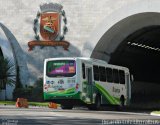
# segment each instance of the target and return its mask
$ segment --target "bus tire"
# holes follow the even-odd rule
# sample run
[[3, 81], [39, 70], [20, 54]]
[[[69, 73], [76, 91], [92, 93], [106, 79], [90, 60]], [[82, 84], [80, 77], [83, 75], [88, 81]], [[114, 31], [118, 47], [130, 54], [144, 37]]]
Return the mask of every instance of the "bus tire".
[[89, 106], [88, 109], [91, 110], [100, 110], [101, 106], [101, 99], [100, 95], [97, 95], [95, 100], [95, 104]]
[[61, 108], [65, 110], [66, 109], [72, 109], [74, 107], [71, 105], [61, 105]]
[[99, 94], [96, 98], [95, 102], [96, 108], [96, 110], [100, 110], [101, 106], [101, 98]]
[[120, 105], [118, 105], [118, 110], [120, 111], [124, 110], [125, 103], [125, 99], [124, 96], [121, 96], [120, 101]]

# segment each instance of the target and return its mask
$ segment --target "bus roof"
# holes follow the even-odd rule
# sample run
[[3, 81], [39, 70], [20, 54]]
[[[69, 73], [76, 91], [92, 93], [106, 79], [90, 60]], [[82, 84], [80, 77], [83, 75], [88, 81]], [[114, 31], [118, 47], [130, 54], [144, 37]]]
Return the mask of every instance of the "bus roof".
[[45, 59], [45, 61], [58, 60], [65, 60], [63, 59], [69, 60], [73, 60], [80, 59], [81, 60], [90, 61], [97, 64], [107, 65], [107, 63], [109, 67], [116, 67], [121, 69], [130, 70], [126, 67], [121, 66], [110, 64], [109, 64], [105, 61], [97, 59], [86, 57], [61, 57], [57, 58], [51, 58]]
[[72, 60], [76, 60], [77, 59], [89, 61], [102, 63], [106, 64], [108, 62], [101, 60], [87, 57], [60, 57], [58, 58], [49, 58], [45, 59], [46, 61], [57, 60], [65, 60], [63, 59]]
[[62, 60], [66, 59], [71, 60], [69, 59], [73, 60], [72, 59], [74, 60], [77, 59], [90, 60], [90, 58], [84, 57], [60, 57], [56, 58], [50, 58], [44, 59], [48, 61], [53, 60], [60, 60], [64, 59]]

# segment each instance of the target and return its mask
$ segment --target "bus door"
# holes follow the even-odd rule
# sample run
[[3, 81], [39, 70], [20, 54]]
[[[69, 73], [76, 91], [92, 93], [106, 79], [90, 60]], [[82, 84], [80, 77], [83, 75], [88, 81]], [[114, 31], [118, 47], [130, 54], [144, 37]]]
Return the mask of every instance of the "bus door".
[[93, 97], [93, 82], [92, 77], [93, 79], [92, 74], [92, 67], [86, 67], [86, 71], [87, 81], [87, 97], [91, 100], [87, 103], [92, 103]]
[[126, 99], [127, 106], [130, 102], [131, 94], [131, 87], [130, 76], [128, 72], [126, 75], [126, 87], [127, 91], [126, 89], [127, 93], [127, 101]]

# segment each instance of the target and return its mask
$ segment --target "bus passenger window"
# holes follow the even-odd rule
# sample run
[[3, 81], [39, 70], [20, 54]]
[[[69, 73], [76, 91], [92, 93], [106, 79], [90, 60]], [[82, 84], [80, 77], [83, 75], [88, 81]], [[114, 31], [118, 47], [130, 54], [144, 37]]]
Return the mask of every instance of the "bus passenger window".
[[106, 68], [106, 72], [107, 82], [113, 82], [113, 76], [112, 69], [110, 68]]
[[85, 64], [83, 62], [82, 67], [82, 71], [83, 79], [87, 78], [86, 77], [85, 68]]
[[119, 74], [117, 69], [113, 69], [113, 79], [114, 83], [119, 83]]
[[94, 76], [94, 80], [99, 81], [99, 67], [94, 65], [93, 68]]
[[123, 70], [119, 70], [119, 78], [120, 84], [125, 84], [125, 72]]
[[99, 67], [100, 77], [100, 81], [105, 82], [106, 82], [106, 72], [105, 67]]

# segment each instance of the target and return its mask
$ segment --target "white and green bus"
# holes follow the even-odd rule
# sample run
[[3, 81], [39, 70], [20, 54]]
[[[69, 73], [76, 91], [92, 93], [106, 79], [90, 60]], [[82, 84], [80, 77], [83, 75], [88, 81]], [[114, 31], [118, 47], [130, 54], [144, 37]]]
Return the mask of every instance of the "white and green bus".
[[118, 66], [109, 64], [107, 62], [100, 60], [89, 58], [75, 57], [77, 58], [53, 58], [45, 59], [44, 66], [44, 98], [46, 101], [50, 101], [61, 104], [62, 108], [65, 109], [72, 109], [73, 107], [79, 105], [77, 106], [85, 105], [90, 109], [99, 109], [101, 105], [111, 105], [124, 106], [129, 104], [131, 97], [131, 85], [129, 69], [125, 67]]

